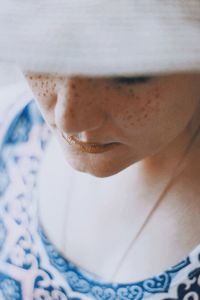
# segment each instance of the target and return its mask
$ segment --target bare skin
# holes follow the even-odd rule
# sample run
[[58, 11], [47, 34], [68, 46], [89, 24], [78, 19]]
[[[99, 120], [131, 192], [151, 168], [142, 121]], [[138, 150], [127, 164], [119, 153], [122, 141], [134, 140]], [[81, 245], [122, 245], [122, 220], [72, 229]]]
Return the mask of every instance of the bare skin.
[[115, 150], [101, 154], [93, 155], [79, 151], [76, 151], [75, 147], [69, 147], [65, 142], [61, 141], [64, 153], [70, 164], [80, 171], [89, 173], [99, 177], [104, 177], [112, 175], [138, 161], [144, 160], [146, 162], [153, 159], [156, 165], [157, 158], [167, 150], [169, 161], [169, 156], [174, 157], [174, 151], [170, 154], [169, 152], [175, 144], [188, 140], [191, 135], [193, 130], [192, 126], [187, 126], [194, 118], [194, 112], [198, 109], [200, 90], [199, 84], [200, 76], [196, 74], [174, 74], [176, 75], [154, 77], [146, 83], [134, 84], [120, 84], [111, 79], [97, 78], [86, 78], [76, 77], [72, 78], [62, 77], [31, 75], [27, 77], [37, 98], [38, 103], [42, 111], [47, 122], [59, 139], [61, 130], [68, 135], [73, 134], [82, 133], [84, 139], [98, 143], [103, 143], [117, 142], [123, 144]]
[[[118, 83], [112, 78], [65, 77], [37, 74], [25, 74], [36, 96], [39, 107], [61, 147], [64, 159], [80, 174], [78, 180], [86, 173], [88, 177], [84, 184], [89, 186], [87, 192], [82, 188], [83, 201], [79, 201], [74, 190], [72, 197], [70, 230], [74, 236], [68, 236], [68, 244], [67, 255], [75, 261], [79, 261], [82, 266], [103, 276], [109, 278], [132, 236], [136, 234], [148, 212], [155, 203], [172, 174], [177, 163], [198, 127], [200, 122], [200, 74], [175, 74], [163, 76], [156, 76], [144, 83], [132, 84]], [[199, 153], [200, 141], [198, 137], [184, 162], [184, 170], [159, 206], [139, 239], [133, 248], [116, 278], [116, 281], [133, 281], [152, 275], [161, 271], [184, 257], [200, 240], [199, 230], [200, 222], [198, 217], [200, 210], [198, 205], [200, 172]], [[105, 152], [96, 154], [83, 152], [66, 142], [60, 135], [61, 130], [68, 135], [82, 133], [83, 140], [98, 143], [106, 143], [117, 142], [121, 144], [118, 148]], [[102, 189], [102, 184], [98, 184], [95, 177], [101, 177], [101, 182], [106, 183], [110, 180], [100, 206], [96, 196]], [[87, 258], [77, 251], [78, 247], [75, 241], [80, 241], [81, 248], [86, 254], [91, 244], [98, 245], [94, 249], [94, 253]], [[113, 253], [113, 246], [116, 250], [116, 258], [113, 263], [111, 271], [102, 266], [102, 262], [109, 261]], [[81, 242], [80, 230], [84, 228], [93, 228], [92, 232]], [[82, 213], [79, 217], [80, 224], [74, 223], [77, 205]], [[86, 212], [84, 207], [90, 207], [93, 215], [89, 220], [85, 220]], [[123, 237], [119, 244], [119, 238], [111, 228], [119, 232], [122, 227]], [[102, 233], [106, 229], [108, 233], [96, 236], [97, 229], [102, 227]], [[101, 247], [106, 244], [110, 245], [105, 252]], [[123, 217], [120, 213], [123, 204], [125, 208]], [[104, 226], [99, 216], [104, 216]], [[163, 259], [162, 252], [169, 253]], [[90, 187], [95, 183], [95, 191]], [[107, 205], [107, 212], [105, 215], [105, 205]], [[186, 207], [190, 206], [190, 214]], [[162, 257], [159, 263], [157, 257]], [[117, 193], [111, 193], [115, 189]]]

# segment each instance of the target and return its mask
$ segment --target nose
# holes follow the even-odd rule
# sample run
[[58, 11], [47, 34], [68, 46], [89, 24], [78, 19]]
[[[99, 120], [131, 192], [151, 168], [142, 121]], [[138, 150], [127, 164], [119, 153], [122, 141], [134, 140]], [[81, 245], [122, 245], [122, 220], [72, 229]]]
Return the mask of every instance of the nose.
[[105, 113], [102, 109], [100, 103], [100, 97], [98, 92], [97, 92], [94, 80], [90, 80], [85, 78], [73, 77], [75, 78], [69, 78], [64, 82], [62, 81], [58, 86], [57, 97], [57, 101], [55, 107], [55, 123], [59, 130], [71, 135], [86, 131], [88, 132], [96, 130], [102, 126], [105, 121], [106, 117]]

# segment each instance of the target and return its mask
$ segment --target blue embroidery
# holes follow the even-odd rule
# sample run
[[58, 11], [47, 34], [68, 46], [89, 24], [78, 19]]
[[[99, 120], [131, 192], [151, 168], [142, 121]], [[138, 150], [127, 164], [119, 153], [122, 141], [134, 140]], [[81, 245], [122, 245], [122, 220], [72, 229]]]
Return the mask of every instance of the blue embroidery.
[[[178, 285], [177, 290], [177, 297], [175, 298], [168, 297], [163, 299], [164, 300], [182, 300], [186, 299], [190, 300], [195, 300], [199, 299], [200, 293], [200, 268], [196, 268], [196, 269], [189, 273], [188, 275], [188, 279], [187, 283], [182, 283]], [[199, 257], [199, 262], [200, 260], [200, 255]]]
[[190, 259], [188, 257], [180, 263], [175, 266], [168, 271], [162, 274], [157, 277], [136, 283], [132, 284], [108, 284], [99, 282], [90, 278], [89, 279], [90, 275], [86, 275], [84, 276], [82, 271], [66, 259], [62, 257], [59, 253], [47, 238], [41, 225], [39, 225], [38, 231], [44, 244], [50, 260], [51, 264], [55, 267], [60, 271], [69, 283], [73, 291], [85, 293], [95, 297], [95, 299], [104, 299], [108, 292], [112, 295], [112, 299], [116, 299], [117, 294], [119, 299], [125, 299], [122, 297], [130, 297], [127, 299], [143, 299], [144, 296], [150, 294], [154, 294], [168, 291], [172, 280], [176, 273], [190, 264]]
[[7, 233], [7, 231], [3, 221], [1, 217], [0, 220], [0, 253], [2, 249], [5, 242], [6, 237]]
[[12, 300], [21, 300], [22, 298], [21, 286], [19, 282], [18, 282], [12, 278], [4, 274], [0, 273], [0, 296], [2, 295], [1, 299]]
[[[92, 278], [92, 275], [73, 264], [62, 256], [48, 239], [42, 227], [37, 218], [37, 206], [32, 197], [32, 192], [37, 186], [37, 176], [41, 160], [51, 135], [34, 101], [30, 101], [14, 118], [5, 136], [1, 147], [0, 158], [0, 203], [1, 207], [0, 232], [0, 250], [2, 250], [7, 241], [14, 232], [19, 232], [13, 247], [5, 252], [0, 253], [0, 272], [1, 270], [1, 262], [6, 264], [21, 274], [27, 273], [27, 280], [32, 277], [32, 270], [35, 270], [35, 275], [32, 286], [34, 299], [51, 299], [55, 300], [60, 299], [81, 300], [81, 295], [87, 296], [91, 299], [106, 300], [126, 300], [128, 299], [139, 300], [147, 299], [151, 295], [167, 294], [170, 290], [170, 286], [177, 274], [192, 263], [189, 256], [185, 259], [165, 272], [157, 276], [138, 282], [126, 284], [121, 284], [107, 283], [99, 279]], [[0, 291], [5, 299], [24, 299], [22, 294], [21, 285], [26, 282], [16, 280], [2, 271], [0, 274]], [[35, 134], [36, 143], [33, 149], [27, 147], [31, 145], [33, 139], [32, 134], [38, 125], [39, 130]], [[178, 292], [178, 297], [182, 297], [186, 289], [185, 286], [180, 284]], [[191, 291], [200, 293], [196, 281], [191, 287]], [[198, 267], [195, 273], [190, 274], [188, 278], [194, 280], [199, 272]], [[13, 228], [8, 228], [4, 219], [13, 226]], [[11, 177], [11, 170], [16, 175], [14, 181]], [[23, 153], [19, 152], [21, 145], [25, 149]], [[175, 298], [164, 298], [170, 300]]]
[[6, 166], [3, 160], [0, 160], [0, 197], [2, 197], [9, 184], [10, 179], [9, 178], [6, 168]]

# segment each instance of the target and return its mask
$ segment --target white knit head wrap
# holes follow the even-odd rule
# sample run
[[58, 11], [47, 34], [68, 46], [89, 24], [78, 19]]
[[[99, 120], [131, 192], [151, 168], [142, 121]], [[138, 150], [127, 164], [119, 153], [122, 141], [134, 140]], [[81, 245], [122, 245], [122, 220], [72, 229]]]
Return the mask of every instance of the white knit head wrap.
[[25, 71], [48, 73], [98, 75], [126, 74], [137, 75], [152, 73], [164, 73], [182, 71], [200, 71], [200, 0], [66, 0], [6, 0], [1, 2], [0, 13], [0, 62], [15, 62]]

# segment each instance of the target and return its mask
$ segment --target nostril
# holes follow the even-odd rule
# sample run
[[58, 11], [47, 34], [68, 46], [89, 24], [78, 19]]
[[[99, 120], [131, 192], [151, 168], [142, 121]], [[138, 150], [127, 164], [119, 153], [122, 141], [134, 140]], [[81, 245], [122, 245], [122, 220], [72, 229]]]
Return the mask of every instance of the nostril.
[[77, 133], [75, 136], [79, 139], [81, 139], [79, 140], [83, 139], [83, 134], [81, 133]]
[[72, 136], [76, 137], [76, 138], [81, 140], [82, 136], [83, 137], [82, 133], [77, 133], [72, 135], [71, 133], [70, 135], [66, 133], [63, 131], [61, 131], [62, 136], [67, 139], [71, 138], [69, 137]]

